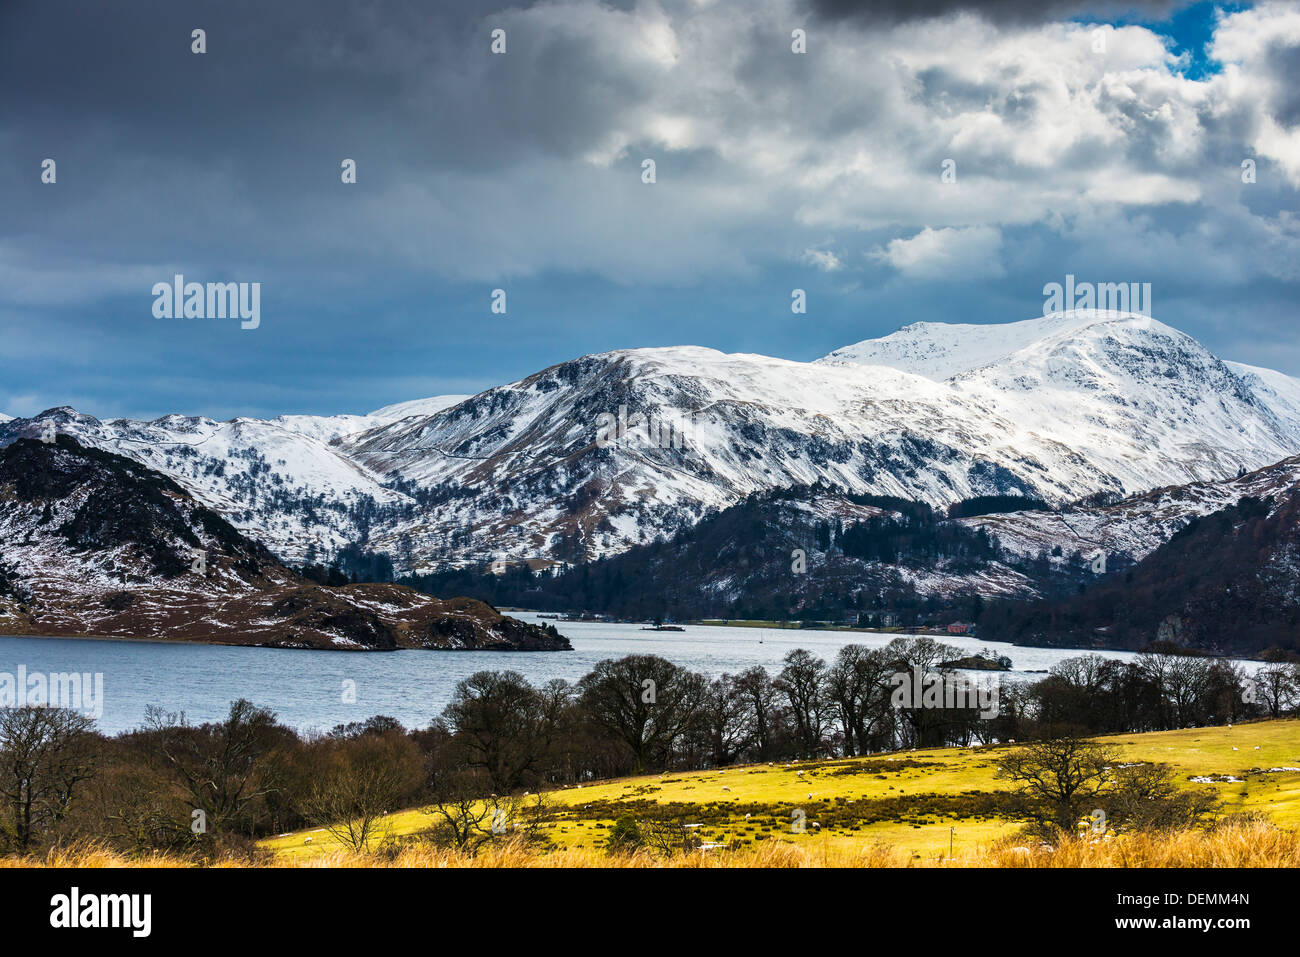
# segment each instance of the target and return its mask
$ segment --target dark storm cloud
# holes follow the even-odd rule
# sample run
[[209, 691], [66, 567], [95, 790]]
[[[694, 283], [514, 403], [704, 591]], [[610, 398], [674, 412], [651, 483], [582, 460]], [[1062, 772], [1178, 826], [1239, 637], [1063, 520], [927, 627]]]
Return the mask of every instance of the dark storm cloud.
[[[574, 30], [555, 29], [555, 19], [532, 18], [529, 4], [400, 0], [289, 2], [133, 0], [126, 4], [0, 3], [0, 197], [11, 233], [38, 233], [50, 241], [75, 238], [95, 256], [128, 255], [134, 242], [148, 236], [180, 254], [200, 248], [225, 257], [242, 248], [263, 262], [286, 248], [330, 234], [318, 221], [324, 209], [344, 210], [367, 201], [338, 195], [338, 169], [343, 157], [357, 159], [360, 181], [377, 191], [420, 190], [448, 175], [500, 175], [503, 194], [516, 187], [510, 174], [533, 163], [573, 161], [603, 146], [612, 119], [654, 96], [655, 74], [616, 62], [617, 51], [582, 34], [584, 11], [573, 11]], [[61, 190], [52, 198], [29, 173], [46, 157], [58, 157]], [[509, 56], [489, 57], [490, 30], [508, 24]], [[207, 53], [191, 53], [191, 30], [206, 30]], [[238, 226], [263, 215], [255, 239]], [[385, 221], [385, 210], [370, 208], [371, 221]], [[598, 8], [617, 17], [618, 5]]]
[[[127, 4], [59, 4], [22, 1], [0, 4], [0, 83], [7, 105], [0, 129], [21, 128], [29, 141], [65, 143], [102, 137], [100, 163], [138, 153], [169, 161], [226, 162], [231, 170], [269, 198], [300, 181], [313, 162], [363, 144], [382, 149], [384, 161], [409, 168], [483, 171], [517, 164], [531, 155], [571, 158], [595, 148], [614, 114], [651, 96], [654, 77], [612, 69], [602, 46], [535, 25], [525, 4], [485, 4], [469, 0], [373, 0], [369, 2], [206, 2], [177, 4], [164, 0], [133, 0]], [[509, 23], [510, 56], [488, 58], [489, 31], [497, 20]], [[199, 58], [190, 52], [190, 31], [198, 26], [206, 31], [208, 52]]]
[[[807, 21], [804, 0], [550, 0], [533, 4], [398, 0], [0, 1], [0, 411], [16, 414], [71, 401], [98, 413], [360, 411], [423, 393], [476, 389], [588, 351], [687, 342], [807, 358], [905, 322], [954, 315], [1005, 320], [1034, 314], [1042, 283], [1067, 271], [1150, 277], [1170, 291], [1198, 282], [1252, 304], [1251, 316], [1279, 316], [1292, 293], [1256, 279], [1291, 275], [1296, 174], [1252, 146], [1263, 110], [1294, 118], [1294, 54], [1280, 48], [1270, 63], [1246, 40], [1265, 18], [1248, 14], [1234, 44], [1249, 51], [1246, 83], [1181, 78], [1155, 33], [1133, 26], [1110, 46], [1114, 72], [1082, 49], [1087, 28], [1027, 23], [1081, 5], [994, 3], [988, 28], [941, 19], [892, 29], [899, 21], [970, 8], [954, 3], [878, 4], [861, 19], [880, 28], [811, 30], [807, 56], [791, 53], [790, 29]], [[264, 281], [263, 326], [255, 333], [154, 320], [149, 289], [180, 270], [190, 279]], [[935, 287], [880, 259], [879, 249], [918, 250], [921, 230], [939, 231], [939, 254], [986, 253], [989, 283]], [[826, 327], [789, 325], [789, 289], [808, 287]], [[488, 291], [510, 286], [509, 323], [485, 322]], [[1236, 170], [1245, 155], [1260, 158], [1260, 182], [1242, 190]], [[490, 29], [508, 27], [508, 56], [489, 55]], [[958, 187], [941, 186], [937, 173], [947, 157], [957, 157]], [[39, 182], [42, 158], [58, 157], [58, 187]], [[343, 157], [358, 160], [358, 185], [339, 183]], [[657, 158], [658, 184], [641, 184], [641, 159]], [[208, 53], [190, 53], [190, 31], [206, 29]], [[851, 17], [858, 7], [820, 2], [825, 16]]]
[[815, 16], [829, 21], [855, 21], [863, 23], [891, 24], [937, 18], [960, 13], [972, 13], [998, 24], [1036, 23], [1085, 15], [1107, 16], [1138, 15], [1159, 19], [1181, 7], [1188, 5], [1192, 0], [808, 0], [809, 7]]

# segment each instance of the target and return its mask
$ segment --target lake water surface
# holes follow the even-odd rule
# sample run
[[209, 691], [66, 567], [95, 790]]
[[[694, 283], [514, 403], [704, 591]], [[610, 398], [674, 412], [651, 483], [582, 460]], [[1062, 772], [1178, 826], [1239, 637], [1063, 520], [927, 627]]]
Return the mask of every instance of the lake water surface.
[[[149, 704], [184, 713], [194, 723], [221, 718], [232, 700], [242, 697], [275, 710], [281, 721], [302, 730], [321, 729], [383, 713], [410, 727], [424, 727], [446, 707], [456, 683], [477, 671], [514, 669], [538, 685], [557, 677], [576, 682], [601, 660], [636, 653], [655, 654], [711, 677], [761, 664], [776, 674], [787, 651], [802, 647], [830, 661], [841, 646], [853, 643], [878, 648], [894, 636], [842, 631], [786, 630], [715, 626], [686, 626], [686, 632], [652, 632], [630, 623], [555, 623], [575, 648], [569, 652], [467, 652], [409, 651], [362, 653], [273, 649], [136, 641], [0, 637], [0, 672], [16, 674], [21, 664], [30, 673], [90, 672], [104, 675], [104, 700], [100, 728], [109, 734], [139, 726]], [[969, 653], [989, 647], [1013, 660], [1013, 676], [1028, 678], [1081, 651], [1021, 647], [959, 636], [943, 636], [940, 640]], [[342, 688], [348, 679], [356, 684], [356, 703], [345, 703]], [[1127, 652], [1099, 652], [1110, 658], [1129, 659], [1137, 656]], [[539, 621], [534, 613], [511, 613], [522, 620]]]

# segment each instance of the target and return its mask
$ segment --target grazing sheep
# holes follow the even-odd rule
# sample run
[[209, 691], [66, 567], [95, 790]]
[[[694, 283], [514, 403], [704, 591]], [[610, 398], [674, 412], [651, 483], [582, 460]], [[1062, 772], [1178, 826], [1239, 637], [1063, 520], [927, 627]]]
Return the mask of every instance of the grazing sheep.
[[726, 786], [722, 786], [722, 791], [726, 792], [730, 792], [730, 787]]
[[816, 821], [812, 822], [812, 826], [815, 830], [819, 830], [821, 827], [820, 823]]
[[304, 840], [304, 844], [312, 844], [314, 839], [310, 836], [309, 836]]

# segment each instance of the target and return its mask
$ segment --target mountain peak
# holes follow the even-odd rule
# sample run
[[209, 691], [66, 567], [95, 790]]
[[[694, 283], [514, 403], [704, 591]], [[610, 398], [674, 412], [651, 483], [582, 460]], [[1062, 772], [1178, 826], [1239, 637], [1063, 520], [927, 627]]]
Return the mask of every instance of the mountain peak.
[[997, 362], [1038, 342], [1077, 336], [1085, 330], [1098, 327], [1156, 330], [1175, 335], [1182, 334], [1150, 317], [1136, 313], [1094, 309], [1062, 312], [1011, 323], [975, 324], [926, 321], [911, 323], [884, 337], [865, 340], [839, 349], [816, 361], [833, 365], [883, 365], [939, 381]]

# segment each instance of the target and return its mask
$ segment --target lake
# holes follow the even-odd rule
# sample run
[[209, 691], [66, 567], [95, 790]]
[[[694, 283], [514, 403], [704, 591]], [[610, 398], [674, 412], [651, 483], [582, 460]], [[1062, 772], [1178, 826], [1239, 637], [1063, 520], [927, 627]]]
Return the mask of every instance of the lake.
[[[222, 718], [232, 700], [242, 697], [275, 710], [281, 721], [301, 730], [322, 729], [383, 713], [410, 727], [424, 727], [445, 708], [457, 683], [476, 671], [514, 669], [538, 685], [556, 677], [576, 682], [601, 660], [636, 653], [655, 654], [711, 677], [761, 664], [776, 674], [787, 651], [802, 647], [830, 661], [841, 646], [853, 643], [878, 648], [894, 636], [842, 631], [786, 630], [714, 626], [686, 626], [686, 632], [650, 632], [635, 624], [551, 622], [573, 643], [573, 652], [469, 652], [409, 651], [361, 653], [272, 649], [138, 641], [0, 637], [0, 672], [16, 675], [20, 664], [29, 673], [103, 673], [104, 700], [99, 728], [109, 734], [139, 726], [150, 704], [172, 711], [183, 710], [192, 722]], [[1072, 650], [1022, 647], [961, 636], [944, 636], [939, 639], [968, 653], [990, 648], [1013, 661], [1012, 677], [1031, 678], [1060, 660], [1085, 653]], [[356, 703], [344, 702], [344, 681], [355, 681]], [[1137, 655], [1127, 652], [1098, 652], [1110, 658], [1131, 659]], [[512, 613], [523, 621], [541, 621], [534, 613]]]

